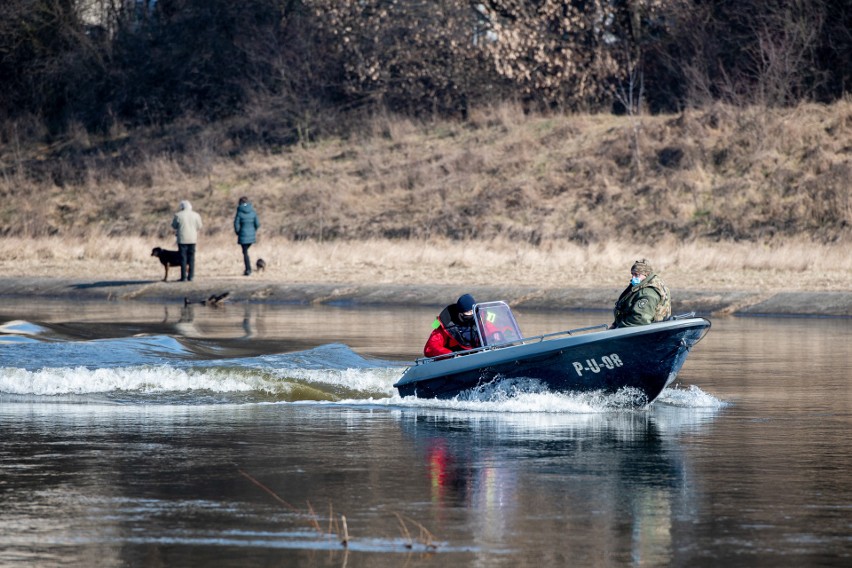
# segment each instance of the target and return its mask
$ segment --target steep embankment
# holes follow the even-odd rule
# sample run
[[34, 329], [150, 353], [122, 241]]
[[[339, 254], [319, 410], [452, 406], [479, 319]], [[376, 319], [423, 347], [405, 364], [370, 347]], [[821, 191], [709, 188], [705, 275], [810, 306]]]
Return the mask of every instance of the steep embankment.
[[94, 233], [167, 237], [172, 213], [180, 199], [190, 199], [205, 218], [208, 233], [229, 232], [234, 203], [241, 194], [249, 195], [262, 213], [267, 234], [293, 239], [343, 239], [444, 237], [489, 240], [497, 236], [526, 243], [599, 242], [614, 238], [650, 241], [667, 235], [676, 239], [725, 239], [763, 241], [794, 237], [829, 242], [849, 240], [852, 209], [848, 180], [852, 171], [852, 101], [827, 106], [805, 105], [788, 110], [738, 109], [720, 106], [673, 116], [529, 116], [512, 107], [472, 113], [469, 121], [415, 124], [405, 119], [377, 117], [348, 137], [317, 140], [296, 147], [243, 148], [235, 124], [131, 132], [102, 141], [85, 135], [47, 148], [3, 147], [0, 183], [0, 224], [7, 235], [54, 234], [80, 236]]

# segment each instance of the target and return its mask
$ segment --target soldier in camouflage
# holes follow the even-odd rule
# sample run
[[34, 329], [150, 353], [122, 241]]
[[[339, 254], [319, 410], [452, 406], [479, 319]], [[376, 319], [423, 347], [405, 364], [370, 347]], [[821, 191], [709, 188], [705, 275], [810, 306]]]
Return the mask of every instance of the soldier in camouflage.
[[621, 294], [615, 305], [614, 312], [614, 321], [610, 328], [626, 327], [643, 325], [667, 319], [671, 316], [671, 299], [669, 290], [660, 277], [655, 273], [646, 258], [635, 262], [631, 268], [631, 283]]

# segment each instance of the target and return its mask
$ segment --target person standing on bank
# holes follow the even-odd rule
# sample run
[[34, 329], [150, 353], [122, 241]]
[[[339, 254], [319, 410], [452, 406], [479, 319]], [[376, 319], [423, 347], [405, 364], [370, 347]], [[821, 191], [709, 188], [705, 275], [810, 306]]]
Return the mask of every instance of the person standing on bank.
[[179, 210], [175, 215], [172, 222], [172, 226], [175, 230], [178, 247], [181, 258], [181, 276], [180, 281], [192, 281], [195, 276], [195, 253], [198, 234], [203, 225], [200, 215], [193, 210], [190, 201], [184, 200], [179, 203]]
[[614, 312], [614, 321], [610, 328], [616, 328], [644, 325], [654, 322], [662, 321], [671, 317], [671, 296], [668, 288], [659, 276], [655, 273], [646, 258], [635, 262], [631, 268], [631, 281], [627, 288], [622, 292], [615, 305]]
[[256, 243], [256, 232], [260, 225], [258, 216], [248, 198], [244, 196], [239, 198], [236, 214], [234, 220], [234, 229], [242, 249], [245, 270], [243, 276], [251, 276], [251, 263], [248, 251], [251, 244]]

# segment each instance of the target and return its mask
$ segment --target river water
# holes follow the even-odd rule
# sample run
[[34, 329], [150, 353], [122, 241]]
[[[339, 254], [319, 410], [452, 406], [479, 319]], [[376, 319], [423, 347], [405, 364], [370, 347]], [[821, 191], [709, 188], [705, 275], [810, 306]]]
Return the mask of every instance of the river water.
[[[536, 393], [469, 401], [423, 401], [399, 398], [391, 386], [421, 350], [436, 310], [417, 308], [380, 309], [226, 304], [220, 308], [143, 303], [0, 302], [0, 566], [372, 566], [852, 566], [852, 388], [850, 382], [852, 319], [719, 318], [688, 358], [677, 383], [645, 410], [622, 407], [617, 397]], [[515, 313], [526, 336], [607, 322], [603, 312]]]

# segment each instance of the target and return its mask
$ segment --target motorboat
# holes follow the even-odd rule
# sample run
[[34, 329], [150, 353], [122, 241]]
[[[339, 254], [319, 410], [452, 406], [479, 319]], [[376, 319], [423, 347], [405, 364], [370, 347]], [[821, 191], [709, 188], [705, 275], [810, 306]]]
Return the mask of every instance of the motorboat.
[[522, 392], [527, 387], [557, 392], [579, 392], [600, 391], [607, 394], [635, 388], [635, 405], [649, 405], [677, 376], [693, 346], [701, 340], [711, 326], [710, 321], [690, 313], [646, 325], [611, 329], [605, 324], [524, 338], [510, 308], [504, 301], [477, 303], [474, 307], [475, 323], [481, 347], [436, 357], [417, 359], [394, 385], [402, 397], [450, 399], [508, 381]]

